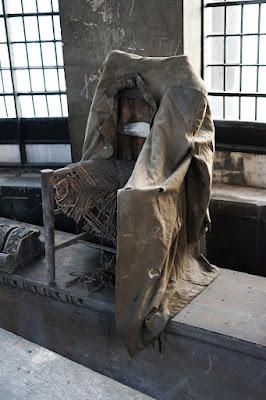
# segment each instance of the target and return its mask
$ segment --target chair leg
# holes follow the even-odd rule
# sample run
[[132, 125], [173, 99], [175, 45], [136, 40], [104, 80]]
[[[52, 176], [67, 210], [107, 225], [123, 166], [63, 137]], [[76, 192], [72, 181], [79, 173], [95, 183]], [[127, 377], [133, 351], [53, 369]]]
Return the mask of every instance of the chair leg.
[[55, 253], [54, 232], [55, 228], [54, 209], [54, 173], [52, 169], [42, 169], [41, 172], [42, 198], [43, 220], [44, 231], [45, 245], [45, 254], [47, 270], [47, 279], [50, 284], [55, 283]]

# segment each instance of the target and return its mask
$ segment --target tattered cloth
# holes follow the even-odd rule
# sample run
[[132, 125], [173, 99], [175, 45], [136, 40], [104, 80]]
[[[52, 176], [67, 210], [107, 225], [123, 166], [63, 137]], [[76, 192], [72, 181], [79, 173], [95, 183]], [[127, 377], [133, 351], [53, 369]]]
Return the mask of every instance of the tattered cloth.
[[[208, 208], [210, 198], [211, 180], [214, 151], [214, 129], [205, 88], [202, 80], [192, 67], [186, 56], [162, 58], [143, 57], [118, 51], [110, 52], [103, 66], [103, 72], [95, 93], [87, 124], [82, 160], [75, 171], [83, 196], [82, 204], [86, 204], [86, 195], [91, 203], [90, 186], [87, 178], [83, 180], [83, 165], [88, 172], [91, 164], [101, 161], [104, 167], [106, 160], [113, 160], [117, 127], [117, 92], [125, 88], [136, 87], [141, 90], [145, 99], [153, 109], [154, 115], [149, 135], [142, 149], [130, 178], [117, 192], [117, 251], [116, 274], [116, 319], [118, 332], [131, 356], [137, 355], [159, 336], [171, 318], [175, 316], [183, 307], [206, 287], [219, 273], [217, 267], [211, 265], [199, 252], [199, 239], [208, 229], [210, 222]], [[64, 198], [59, 196], [58, 201], [64, 209]], [[75, 202], [72, 198], [72, 212], [75, 216]]]

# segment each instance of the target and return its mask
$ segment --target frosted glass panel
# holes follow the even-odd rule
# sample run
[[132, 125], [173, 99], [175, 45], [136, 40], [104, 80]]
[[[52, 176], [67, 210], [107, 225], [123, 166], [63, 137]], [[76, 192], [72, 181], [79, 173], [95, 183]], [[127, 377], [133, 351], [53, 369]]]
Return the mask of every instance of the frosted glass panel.
[[259, 52], [260, 50], [259, 62], [263, 64], [266, 64], [266, 36], [261, 36], [260, 39], [260, 47]]
[[227, 37], [226, 40], [226, 63], [239, 63], [240, 61], [240, 38], [238, 37]]
[[50, 16], [40, 16], [39, 19], [40, 34], [41, 40], [52, 40], [54, 39], [52, 23], [52, 17]]
[[38, 12], [50, 12], [52, 11], [51, 6], [51, 0], [37, 0], [38, 8]]
[[6, 35], [5, 28], [4, 19], [2, 18], [0, 18], [0, 41], [2, 42], [6, 42]]
[[15, 44], [11, 45], [11, 51], [13, 52], [14, 66], [17, 67], [27, 67], [27, 61], [26, 48], [25, 44]]
[[243, 10], [243, 33], [257, 33], [258, 31], [258, 5], [254, 4], [252, 5], [244, 5]]
[[35, 110], [36, 117], [48, 117], [48, 113], [46, 100], [46, 96], [42, 95], [35, 95], [37, 96], [33, 96], [33, 98]]
[[35, 16], [27, 16], [29, 17], [24, 17], [25, 25], [26, 36], [26, 40], [31, 41], [39, 40], [39, 34], [38, 30], [37, 17]]
[[63, 112], [63, 116], [66, 117], [68, 116], [68, 112], [67, 97], [66, 95], [61, 95], [61, 99]]
[[226, 32], [227, 34], [231, 34], [240, 33], [241, 31], [241, 6], [231, 6], [227, 8], [226, 15]]
[[257, 68], [255, 67], [244, 67], [243, 65], [242, 70], [242, 91], [245, 92], [252, 93], [256, 92], [257, 71]]
[[15, 118], [16, 116], [15, 108], [14, 97], [12, 96], [5, 96], [5, 100], [7, 109], [8, 118]]
[[11, 17], [7, 19], [8, 23], [8, 29], [11, 41], [24, 41], [25, 39], [23, 26], [22, 17]]
[[60, 99], [60, 96], [58, 95], [47, 95], [48, 104], [49, 112], [50, 117], [61, 117], [62, 115]]
[[40, 69], [32, 69], [34, 70], [30, 70], [30, 72], [32, 88], [33, 91], [44, 91], [45, 89], [44, 84], [43, 71]]
[[23, 8], [24, 13], [36, 13], [37, 9], [36, 11], [36, 0], [22, 0]]
[[45, 72], [45, 76], [46, 88], [47, 91], [57, 91], [59, 90], [58, 79], [57, 70], [55, 69], [47, 69], [43, 72]]
[[256, 64], [257, 62], [257, 37], [255, 36], [246, 36], [248, 37], [243, 37], [243, 51], [242, 62], [245, 64]]
[[7, 118], [6, 108], [5, 106], [4, 97], [2, 96], [0, 96], [0, 118]]
[[10, 14], [14, 14], [21, 13], [22, 11], [21, 4], [21, 0], [4, 0], [6, 12]]
[[66, 91], [66, 85], [65, 78], [65, 74], [63, 69], [60, 69], [58, 70], [59, 74], [59, 80], [60, 90], [62, 91]]
[[56, 40], [61, 40], [61, 32], [60, 23], [59, 16], [54, 16], [53, 19], [54, 19], [54, 23], [55, 37]]
[[[258, 91], [261, 93], [266, 93], [266, 67], [260, 67], [259, 70], [259, 80]], [[265, 112], [266, 114], [266, 109]]]
[[237, 92], [240, 90], [240, 68], [238, 67], [226, 67], [225, 71], [226, 79], [226, 91]]
[[8, 49], [6, 44], [0, 44], [0, 60], [1, 66], [5, 68], [10, 66], [8, 53]]
[[266, 98], [258, 98], [257, 103], [257, 121], [260, 122], [266, 122]]
[[241, 105], [241, 120], [246, 121], [254, 121], [255, 119], [255, 98], [251, 97], [244, 97], [240, 99]]
[[44, 66], [55, 66], [56, 64], [55, 48], [53, 43], [42, 43], [41, 46], [42, 46], [42, 50], [43, 62]]
[[210, 104], [211, 111], [213, 119], [223, 119], [223, 99], [222, 97], [214, 96], [209, 96]]
[[33, 163], [62, 163], [66, 164], [71, 162], [71, 149], [69, 144], [52, 145], [46, 144], [41, 145], [35, 144], [37, 145], [26, 145], [26, 150], [27, 158], [28, 162]]
[[64, 65], [63, 58], [63, 54], [62, 43], [56, 43], [57, 58], [57, 62], [59, 66], [63, 66]]
[[237, 97], [225, 97], [225, 119], [230, 120], [238, 120], [239, 118], [239, 98]]
[[59, 7], [58, 0], [52, 0], [53, 10], [54, 12], [58, 12], [59, 11]]
[[212, 64], [223, 63], [224, 59], [223, 61], [224, 43], [223, 38], [219, 37], [211, 37], [207, 39], [208, 43], [208, 50], [207, 59], [208, 64]]
[[211, 9], [211, 29], [212, 33], [218, 33], [216, 34], [223, 33], [224, 33], [224, 7], [216, 7]]
[[27, 45], [28, 50], [29, 66], [32, 67], [37, 67], [42, 66], [42, 61], [41, 57], [40, 44], [38, 43], [31, 43]]
[[19, 163], [21, 162], [19, 145], [0, 144], [0, 163]]
[[34, 117], [34, 111], [33, 106], [32, 97], [28, 95], [29, 96], [19, 96], [20, 104], [21, 109], [22, 117], [26, 118], [30, 118]]
[[210, 74], [209, 82], [209, 86], [210, 90], [217, 91], [222, 91], [223, 89], [223, 68], [221, 67], [210, 67], [209, 70], [209, 76]]
[[16, 70], [15, 73], [16, 80], [17, 84], [17, 88], [19, 92], [28, 92], [32, 89], [30, 88], [29, 71], [27, 70]]
[[13, 93], [13, 89], [11, 76], [11, 72], [8, 70], [3, 70], [2, 73], [3, 80], [4, 86], [4, 91], [8, 93]]
[[262, 33], [266, 33], [266, 4], [261, 4], [261, 17], [260, 30]]

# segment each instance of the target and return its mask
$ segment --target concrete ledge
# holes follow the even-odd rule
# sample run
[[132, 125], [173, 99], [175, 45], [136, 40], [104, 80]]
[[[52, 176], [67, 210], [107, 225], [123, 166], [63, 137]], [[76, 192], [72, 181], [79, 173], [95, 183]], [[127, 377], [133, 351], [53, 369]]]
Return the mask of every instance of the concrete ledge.
[[100, 374], [80, 365], [49, 350], [28, 341], [7, 331], [0, 329], [0, 351], [1, 355], [0, 374], [1, 400], [47, 400], [51, 399], [62, 400], [87, 400], [91, 399], [96, 400], [108, 400], [112, 399], [121, 400], [148, 400], [152, 398]]

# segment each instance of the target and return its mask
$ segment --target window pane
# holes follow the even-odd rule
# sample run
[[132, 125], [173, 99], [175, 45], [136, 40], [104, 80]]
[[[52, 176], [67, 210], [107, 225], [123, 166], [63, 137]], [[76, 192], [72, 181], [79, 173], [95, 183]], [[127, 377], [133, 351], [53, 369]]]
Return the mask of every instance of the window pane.
[[56, 43], [57, 59], [57, 64], [62, 66], [64, 65], [63, 56], [63, 48], [62, 43]]
[[266, 98], [258, 98], [257, 101], [257, 121], [260, 122], [266, 122]]
[[2, 42], [6, 42], [6, 33], [5, 29], [4, 18], [0, 18], [0, 41]]
[[40, 16], [39, 19], [40, 34], [41, 40], [52, 40], [54, 39], [52, 23], [52, 17], [50, 16]]
[[24, 13], [36, 13], [37, 9], [36, 11], [36, 0], [22, 0], [23, 5], [23, 9]]
[[2, 73], [3, 82], [4, 88], [4, 92], [11, 93], [13, 93], [13, 88], [11, 76], [11, 72], [8, 70], [3, 70]]
[[29, 74], [28, 70], [16, 70], [15, 73], [16, 80], [17, 86], [17, 90], [20, 92], [28, 92], [31, 90], [30, 85]]
[[7, 118], [6, 109], [5, 103], [4, 101], [4, 97], [2, 96], [0, 96], [0, 118]]
[[8, 118], [16, 118], [16, 113], [15, 108], [14, 97], [12, 96], [5, 96], [5, 100], [7, 108]]
[[229, 6], [231, 7], [227, 7], [226, 18], [226, 31], [229, 35], [230, 34], [240, 33], [241, 29], [241, 7], [239, 6]]
[[259, 58], [259, 62], [263, 64], [266, 64], [266, 36], [260, 36], [260, 45], [259, 52], [260, 50]]
[[261, 4], [261, 15], [260, 30], [262, 33], [266, 33], [266, 4]]
[[24, 147], [26, 147], [27, 160], [31, 163], [62, 163], [66, 164], [71, 162], [71, 149], [69, 144], [55, 144], [51, 145], [47, 144], [28, 144]]
[[255, 119], [255, 98], [253, 97], [243, 97], [240, 99], [241, 105], [241, 120], [246, 121], [254, 121]]
[[244, 5], [243, 10], [243, 33], [257, 33], [258, 31], [258, 5], [254, 4], [255, 5]]
[[[259, 82], [258, 89], [259, 93], [266, 93], [266, 67], [259, 67]], [[266, 108], [265, 110], [265, 115], [266, 113]]]
[[212, 37], [207, 39], [208, 44], [208, 48], [207, 59], [208, 64], [216, 64], [223, 63], [224, 61], [223, 53], [224, 51], [224, 43], [223, 38], [217, 37]]
[[38, 8], [38, 12], [50, 12], [52, 11], [51, 6], [51, 0], [37, 0]]
[[59, 10], [59, 7], [58, 0], [52, 0], [53, 7], [53, 11], [56, 12], [60, 11]]
[[42, 66], [42, 61], [41, 56], [40, 47], [39, 43], [29, 43], [31, 44], [27, 44], [29, 61], [29, 66], [31, 67]]
[[54, 23], [55, 37], [56, 40], [61, 40], [61, 30], [59, 16], [54, 16], [53, 19], [54, 19]]
[[1, 144], [0, 147], [0, 157], [1, 163], [20, 163], [21, 161], [19, 145], [15, 144], [16, 145], [10, 144]]
[[38, 26], [37, 23], [37, 17], [33, 16], [27, 16], [29, 17], [24, 17], [25, 25], [26, 36], [26, 40], [31, 41], [39, 40]]
[[221, 67], [209, 67], [209, 86], [210, 90], [215, 91], [222, 91], [223, 89], [223, 68]]
[[26, 118], [30, 118], [34, 117], [34, 112], [32, 98], [29, 94], [28, 96], [19, 96], [20, 105], [21, 107], [21, 111], [22, 117]]
[[42, 48], [43, 64], [45, 66], [54, 66], [56, 65], [55, 48], [55, 47], [53, 43], [43, 43], [41, 44]]
[[239, 92], [240, 88], [240, 67], [226, 67], [225, 71], [226, 75], [226, 91]]
[[46, 100], [46, 96], [44, 95], [35, 95], [37, 96], [33, 96], [34, 105], [35, 107], [35, 111], [36, 117], [48, 117], [48, 113]]
[[58, 70], [59, 74], [59, 80], [60, 90], [62, 91], [66, 91], [66, 85], [65, 78], [65, 74], [63, 69], [60, 69]]
[[14, 62], [14, 66], [17, 67], [25, 67], [28, 65], [27, 63], [26, 48], [25, 44], [14, 44], [10, 46], [13, 53]]
[[220, 33], [224, 33], [224, 7], [213, 7], [215, 8], [211, 8], [211, 32], [219, 34]]
[[230, 120], [238, 120], [239, 118], [239, 98], [237, 97], [225, 97], [225, 119]]
[[245, 92], [252, 93], [256, 92], [256, 88], [257, 72], [257, 68], [255, 67], [242, 67], [242, 91]]
[[240, 61], [240, 38], [238, 37], [227, 37], [226, 40], [226, 63], [239, 63]]
[[243, 37], [243, 49], [242, 62], [245, 64], [256, 64], [257, 62], [257, 37], [251, 36], [246, 36], [248, 37]]
[[217, 96], [209, 96], [210, 104], [211, 111], [213, 119], [223, 119], [223, 97]]
[[61, 95], [61, 99], [63, 111], [63, 116], [66, 117], [68, 116], [68, 111], [67, 100], [67, 96], [65, 95]]
[[1, 67], [5, 68], [10, 66], [9, 62], [8, 49], [6, 44], [0, 44], [0, 61]]
[[0, 14], [3, 14], [2, 2], [0, 2]]
[[45, 69], [45, 74], [46, 90], [49, 91], [58, 91], [59, 89], [58, 79], [57, 70], [55, 69], [47, 69], [46, 71]]
[[24, 41], [25, 39], [23, 25], [22, 21], [22, 17], [13, 17], [7, 19], [8, 23], [8, 29], [11, 41]]
[[14, 14], [21, 13], [22, 11], [21, 4], [21, 0], [4, 0], [6, 12], [10, 14]]
[[61, 109], [60, 96], [58, 95], [49, 95], [47, 96], [49, 112], [50, 117], [61, 117], [62, 115]]
[[35, 70], [30, 70], [31, 83], [33, 92], [34, 91], [43, 91], [45, 90], [44, 85], [43, 71], [38, 69], [33, 69]]

